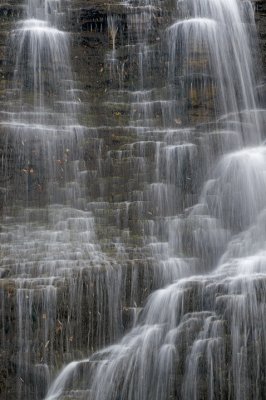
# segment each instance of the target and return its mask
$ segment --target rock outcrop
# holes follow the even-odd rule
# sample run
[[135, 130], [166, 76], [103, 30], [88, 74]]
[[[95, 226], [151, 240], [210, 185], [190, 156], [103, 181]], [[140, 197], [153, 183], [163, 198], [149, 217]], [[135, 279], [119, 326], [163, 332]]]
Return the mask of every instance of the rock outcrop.
[[[38, 368], [18, 365], [16, 336], [18, 331], [16, 289], [8, 270], [0, 271], [0, 332], [0, 399], [16, 400], [14, 377], [27, 387], [24, 399], [41, 399], [44, 395], [49, 375], [43, 361], [52, 364], [54, 371], [74, 357], [80, 357], [118, 338], [129, 329], [151, 291], [159, 287], [167, 278], [159, 276], [153, 272], [159, 269], [156, 252], [166, 250], [152, 247], [152, 227], [154, 222], [179, 212], [183, 212], [193, 205], [199, 194], [206, 171], [218, 156], [223, 138], [218, 135], [205, 139], [204, 129], [211, 131], [215, 112], [215, 88], [212, 84], [211, 77], [207, 77], [204, 90], [197, 90], [198, 74], [207, 63], [203, 51], [200, 63], [191, 63], [192, 79], [183, 82], [183, 96], [176, 101], [175, 127], [188, 127], [192, 124], [197, 126], [193, 132], [192, 145], [182, 153], [183, 160], [181, 176], [173, 176], [167, 164], [167, 153], [161, 152], [161, 184], [168, 180], [178, 188], [176, 195], [177, 201], [162, 210], [160, 198], [155, 186], [158, 162], [158, 149], [166, 149], [167, 139], [171, 144], [171, 138], [164, 138], [161, 132], [156, 132], [156, 127], [163, 127], [168, 116], [163, 114], [162, 108], [156, 105], [157, 92], [166, 98], [160, 74], [167, 69], [163, 46], [152, 73], [144, 86], [154, 90], [153, 119], [149, 124], [154, 127], [155, 140], [148, 140], [143, 128], [142, 140], [138, 135], [138, 127], [131, 122], [137, 119], [143, 122], [149, 113], [138, 109], [138, 98], [131, 100], [129, 90], [139, 87], [138, 53], [131, 50], [139, 39], [139, 30], [128, 26], [136, 24], [132, 8], [99, 0], [73, 0], [66, 3], [65, 17], [61, 28], [70, 33], [72, 67], [80, 104], [78, 108], [79, 122], [88, 128], [83, 148], [84, 152], [83, 168], [88, 171], [86, 183], [89, 209], [94, 215], [97, 238], [102, 249], [116, 272], [115, 278], [120, 279], [119, 321], [116, 328], [112, 327], [109, 308], [112, 297], [104, 294], [102, 287], [109, 278], [104, 265], [99, 269], [86, 269], [77, 277], [80, 314], [69, 308], [70, 289], [67, 285], [59, 287], [52, 338], [53, 343], [42, 343], [38, 338], [48, 316], [42, 313], [42, 298], [34, 297], [36, 315], [31, 315], [33, 356], [31, 360], [38, 364]], [[25, 13], [23, 1], [11, 1], [0, 5], [0, 102], [3, 112], [9, 109], [8, 87], [12, 76], [12, 66], [9, 61], [8, 37], [14, 25]], [[0, 154], [2, 162], [0, 173], [0, 209], [3, 214], [9, 206], [10, 192], [13, 196], [16, 191], [14, 185], [16, 174], [16, 149], [6, 145], [4, 128], [0, 125]], [[169, 0], [169, 7], [162, 12], [158, 7], [154, 9], [151, 17], [153, 30], [146, 32], [148, 42], [158, 49], [163, 39], [163, 29], [171, 19], [173, 3]], [[254, 4], [259, 37], [259, 45], [264, 77], [266, 76], [266, 6], [264, 0], [255, 0]], [[202, 270], [207, 270], [220, 253], [223, 243], [218, 243], [215, 255], [201, 248], [188, 256], [200, 258]], [[261, 104], [265, 106], [265, 82], [260, 80], [258, 87]], [[188, 252], [192, 240], [188, 233], [184, 249]], [[51, 345], [53, 350], [53, 358], [46, 357], [45, 353]], [[17, 376], [17, 371], [27, 370], [26, 376]], [[181, 84], [174, 82], [175, 89], [181, 91]], [[36, 195], [33, 202], [40, 203], [40, 197]], [[205, 159], [210, 149], [208, 164]], [[161, 231], [153, 233], [160, 238]], [[192, 152], [196, 153], [192, 164]], [[102, 297], [97, 298], [100, 290]]]

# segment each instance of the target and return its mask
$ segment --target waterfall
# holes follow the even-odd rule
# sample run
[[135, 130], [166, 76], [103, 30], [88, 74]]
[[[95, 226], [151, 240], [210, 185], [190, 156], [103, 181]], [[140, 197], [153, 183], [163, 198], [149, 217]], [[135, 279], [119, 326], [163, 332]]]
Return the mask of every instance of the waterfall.
[[[1, 338], [9, 364], [8, 368], [15, 372], [16, 379], [13, 385], [16, 399], [39, 399], [44, 397], [52, 368], [56, 369], [58, 364], [58, 353], [64, 354], [65, 360], [71, 360], [82, 345], [89, 349], [93, 342], [104, 346], [108, 340], [104, 330], [108, 329], [110, 341], [114, 340], [121, 329], [121, 319], [119, 310], [121, 273], [119, 264], [109, 259], [102, 251], [96, 236], [94, 215], [87, 194], [88, 173], [83, 157], [83, 147], [87, 137], [94, 134], [78, 122], [80, 104], [71, 69], [69, 50], [69, 34], [62, 29], [65, 14], [62, 1], [29, 1], [26, 5], [26, 18], [15, 25], [8, 42], [10, 64], [15, 66], [11, 85], [7, 90], [9, 95], [8, 109], [2, 112], [1, 127], [4, 133], [5, 152], [12, 155], [14, 160], [12, 169], [5, 158], [2, 163], [2, 170], [6, 184], [4, 190], [5, 198], [1, 230], [1, 263], [0, 267], [1, 287]], [[84, 339], [76, 328], [81, 322], [88, 325], [88, 332]], [[8, 347], [5, 342], [12, 331], [13, 344]]]
[[[143, 222], [144, 248], [154, 259], [153, 278], [157, 289], [150, 296], [135, 320], [133, 327], [121, 340], [87, 357], [69, 364], [62, 370], [48, 391], [47, 400], [74, 398], [105, 400], [233, 399], [238, 400], [263, 399], [265, 394], [266, 336], [266, 289], [265, 238], [266, 206], [265, 189], [266, 153], [263, 141], [264, 110], [258, 108], [255, 89], [257, 72], [254, 63], [255, 36], [253, 11], [251, 1], [229, 0], [184, 0], [175, 2], [174, 12], [168, 15], [156, 45], [151, 39], [151, 28], [159, 21], [170, 2], [146, 1], [124, 2], [125, 9], [130, 9], [128, 20], [130, 56], [138, 63], [129, 65], [138, 75], [138, 87], [124, 87], [120, 80], [119, 89], [131, 99], [131, 112], [130, 129], [136, 132], [138, 140], [119, 153], [119, 157], [137, 154], [136, 168], [147, 176], [145, 188], [137, 194], [135, 203], [140, 216], [151, 215]], [[118, 71], [120, 79], [118, 54], [113, 37], [111, 57], [107, 61], [116, 67], [111, 70], [112, 74]], [[145, 157], [151, 147], [154, 155], [154, 171], [150, 181]], [[143, 198], [152, 206], [145, 215]], [[114, 29], [115, 18], [110, 18], [110, 27]], [[200, 120], [203, 114], [207, 118], [203, 124]], [[133, 206], [131, 202], [127, 207], [127, 214]], [[152, 70], [158, 79], [152, 80]], [[130, 42], [134, 36], [135, 44]]]

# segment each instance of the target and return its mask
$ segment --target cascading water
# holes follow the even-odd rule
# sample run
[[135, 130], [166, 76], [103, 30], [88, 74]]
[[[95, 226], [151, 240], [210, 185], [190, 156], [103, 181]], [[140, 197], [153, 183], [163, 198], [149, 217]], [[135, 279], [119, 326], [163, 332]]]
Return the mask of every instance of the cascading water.
[[[56, 368], [59, 353], [65, 355], [65, 359], [72, 359], [79, 348], [97, 343], [103, 346], [107, 341], [106, 328], [110, 340], [114, 339], [120, 330], [119, 294], [120, 288], [120, 268], [103, 254], [96, 240], [93, 217], [86, 195], [87, 174], [82, 149], [88, 129], [78, 123], [77, 119], [79, 102], [77, 98], [70, 65], [68, 34], [59, 29], [65, 16], [58, 1], [28, 1], [26, 19], [17, 23], [9, 40], [10, 58], [15, 66], [12, 83], [8, 91], [10, 98], [8, 110], [2, 112], [1, 127], [5, 133], [5, 152], [12, 150], [14, 160], [12, 170], [5, 158], [2, 164], [2, 171], [7, 183], [5, 189], [5, 202], [1, 227], [1, 263], [0, 267], [1, 287], [1, 343], [9, 363], [8, 368], [15, 371], [16, 399], [38, 399], [44, 396], [49, 379], [49, 367]], [[88, 332], [82, 337], [76, 327], [82, 324], [87, 324]], [[13, 329], [13, 346], [7, 346], [7, 336]], [[5, 393], [6, 398], [15, 394]]]
[[[48, 392], [46, 399], [80, 398], [99, 400], [234, 399], [238, 400], [263, 399], [265, 395], [266, 335], [266, 314], [265, 219], [266, 205], [265, 190], [266, 152], [262, 143], [265, 111], [257, 108], [255, 89], [256, 80], [253, 62], [254, 26], [252, 6], [249, 1], [231, 0], [185, 0], [176, 2], [177, 21], [171, 20], [159, 39], [162, 45], [149, 44], [149, 30], [153, 20], [160, 17], [165, 2], [149, 1], [124, 5], [136, 11], [130, 13], [129, 24], [138, 41], [131, 54], [137, 55], [139, 70], [139, 90], [127, 94], [132, 97], [131, 129], [135, 129], [141, 139], [124, 150], [131, 155], [138, 151], [143, 168], [147, 147], [153, 147], [155, 156], [155, 169], [152, 181], [137, 200], [143, 208], [143, 196], [151, 205], [152, 218], [143, 222], [145, 251], [149, 251], [157, 262], [153, 272], [156, 285], [162, 287], [151, 295], [132, 328], [121, 341], [83, 360], [70, 363], [59, 375]], [[153, 68], [161, 73], [161, 80], [153, 88], [149, 74]], [[209, 115], [207, 123], [199, 125], [199, 115]], [[194, 116], [190, 107], [192, 102], [201, 112]], [[164, 61], [158, 66], [158, 53]], [[195, 196], [200, 187], [201, 196]], [[144, 14], [137, 22], [142, 9]]]

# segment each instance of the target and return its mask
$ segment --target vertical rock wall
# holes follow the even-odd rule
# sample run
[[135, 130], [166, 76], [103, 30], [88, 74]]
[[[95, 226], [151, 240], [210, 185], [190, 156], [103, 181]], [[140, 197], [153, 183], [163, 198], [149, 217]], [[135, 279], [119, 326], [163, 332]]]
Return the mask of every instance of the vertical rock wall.
[[[81, 105], [79, 113], [80, 123], [90, 127], [84, 145], [86, 167], [88, 171], [88, 199], [96, 219], [97, 234], [103, 250], [112, 258], [121, 260], [123, 268], [123, 293], [121, 304], [124, 331], [130, 327], [134, 313], [141, 307], [151, 290], [157, 287], [157, 282], [153, 280], [152, 267], [155, 262], [150, 251], [144, 246], [144, 221], [151, 223], [156, 213], [145, 194], [146, 179], [152, 182], [155, 165], [156, 149], [153, 143], [146, 144], [144, 157], [146, 164], [145, 175], [139, 162], [140, 150], [137, 145], [131, 146], [137, 140], [135, 132], [129, 126], [131, 108], [125, 92], [120, 99], [111, 97], [113, 90], [118, 89], [123, 79], [123, 88], [133, 88], [138, 78], [136, 62], [130, 58], [123, 45], [134, 42], [136, 38], [128, 36], [126, 8], [103, 1], [74, 0], [68, 3], [64, 30], [71, 32], [71, 50], [72, 66], [76, 81]], [[17, 351], [11, 346], [16, 328], [14, 293], [12, 282], [6, 281], [2, 275], [0, 283], [2, 305], [4, 300], [4, 312], [0, 324], [5, 327], [5, 336], [1, 338], [0, 361], [0, 399], [16, 399], [12, 384], [16, 371], [16, 366], [11, 359]], [[0, 5], [0, 102], [2, 110], [8, 110], [8, 101], [6, 91], [12, 68], [7, 59], [8, 49], [8, 36], [14, 23], [24, 15], [23, 2], [11, 1]], [[87, 337], [91, 321], [88, 315], [87, 302], [93, 302], [93, 296], [85, 294], [90, 281], [84, 276], [84, 296], [80, 319], [82, 326], [73, 353], [80, 351], [93, 351], [99, 345], [95, 333], [90, 339], [89, 350]], [[0, 176], [0, 194], [1, 210], [5, 205], [5, 179], [11, 179], [16, 172], [14, 168], [14, 152], [11, 148], [4, 152], [4, 134], [0, 125], [0, 155], [2, 159], [2, 176]], [[189, 119], [194, 122], [203, 123], [210, 120], [213, 113], [211, 95], [207, 93], [205, 99], [199, 99], [196, 93], [190, 93]], [[264, 75], [266, 71], [266, 7], [264, 1], [254, 1]], [[62, 290], [61, 305], [58, 310], [58, 322], [56, 328], [58, 335], [58, 341], [55, 345], [59, 368], [63, 359], [64, 339], [60, 334], [68, 316], [66, 291]], [[166, 24], [171, 12], [171, 1], [169, 1], [169, 9], [157, 15], [157, 29]], [[197, 188], [186, 187], [187, 195], [183, 202], [185, 206], [191, 205], [193, 195], [197, 195]], [[117, 50], [124, 47], [119, 53], [118, 64], [114, 65], [107, 60], [114, 45]], [[31, 371], [35, 378], [28, 377], [30, 382], [41, 382], [43, 376]], [[151, 78], [150, 86], [159, 79], [159, 67]], [[150, 41], [156, 43], [159, 39], [156, 29], [151, 34]], [[265, 89], [264, 84], [260, 81], [259, 86], [262, 102]], [[140, 213], [139, 200], [143, 192], [142, 208]], [[134, 281], [141, 282], [140, 286], [134, 286]], [[112, 32], [112, 18], [115, 25]], [[203, 110], [202, 103], [208, 105]], [[71, 323], [75, 325], [75, 319]], [[38, 393], [40, 397], [44, 394]]]

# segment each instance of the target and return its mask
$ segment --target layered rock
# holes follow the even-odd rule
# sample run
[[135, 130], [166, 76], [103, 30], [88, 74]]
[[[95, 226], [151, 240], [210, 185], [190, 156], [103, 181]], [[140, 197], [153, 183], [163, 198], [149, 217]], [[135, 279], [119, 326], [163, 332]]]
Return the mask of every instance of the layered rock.
[[[0, 399], [16, 398], [13, 382], [14, 377], [27, 387], [25, 400], [30, 392], [33, 398], [41, 398], [45, 393], [48, 376], [44, 361], [56, 368], [73, 358], [77, 358], [113, 341], [130, 328], [134, 319], [151, 291], [172, 280], [172, 276], [159, 276], [153, 271], [158, 271], [164, 261], [163, 253], [168, 254], [162, 233], [164, 221], [168, 217], [191, 207], [198, 198], [207, 169], [212, 168], [217, 157], [229, 146], [238, 146], [230, 135], [230, 144], [223, 139], [223, 121], [220, 122], [220, 133], [206, 136], [204, 131], [212, 132], [214, 112], [215, 89], [208, 79], [205, 90], [197, 89], [197, 80], [185, 82], [182, 103], [177, 100], [176, 109], [187, 111], [184, 118], [180, 111], [176, 112], [174, 130], [166, 139], [163, 127], [168, 116], [163, 114], [161, 105], [155, 104], [159, 94], [166, 98], [160, 76], [162, 70], [166, 70], [165, 52], [160, 47], [163, 31], [171, 19], [173, 4], [163, 11], [157, 7], [152, 14], [152, 30], [147, 33], [133, 28], [138, 11], [119, 5], [107, 4], [103, 1], [88, 2], [80, 0], [67, 5], [68, 9], [63, 25], [64, 30], [71, 32], [71, 52], [72, 66], [79, 91], [78, 98], [81, 104], [79, 111], [79, 122], [88, 127], [84, 143], [84, 158], [83, 169], [89, 171], [86, 178], [88, 209], [95, 216], [95, 231], [102, 250], [119, 273], [121, 296], [118, 306], [120, 320], [111, 335], [107, 309], [109, 304], [105, 297], [106, 272], [104, 264], [101, 270], [86, 268], [76, 277], [80, 314], [76, 315], [76, 309], [69, 310], [69, 301], [71, 280], [58, 289], [58, 297], [50, 342], [42, 343], [46, 317], [42, 310], [41, 298], [35, 297], [36, 315], [32, 315], [31, 330], [35, 335], [32, 339], [35, 354], [31, 360], [40, 362], [37, 370], [29, 366], [18, 366], [16, 357], [19, 349], [9, 346], [15, 339], [18, 330], [16, 294], [16, 288], [6, 269], [1, 276], [2, 320], [2, 339], [0, 383]], [[140, 83], [138, 54], [128, 50], [130, 46], [135, 45], [143, 34], [147, 35], [149, 44], [155, 48], [154, 55], [160, 56], [151, 76], [145, 82], [145, 87], [155, 90], [152, 113], [148, 110], [138, 109], [139, 98], [132, 99], [129, 91], [139, 87]], [[23, 16], [23, 6], [16, 3], [0, 5], [1, 23], [0, 51], [1, 67], [1, 102], [3, 109], [8, 110], [6, 89], [12, 66], [7, 61], [8, 34], [16, 21]], [[1, 194], [2, 209], [8, 210], [5, 180], [10, 180], [9, 187], [14, 190], [12, 179], [17, 172], [14, 166], [16, 157], [15, 150], [2, 145], [3, 179]], [[207, 270], [216, 261], [224, 244], [219, 242], [214, 255], [199, 246], [192, 255], [191, 248], [196, 249], [188, 232], [184, 250], [185, 256], [198, 258], [201, 270]], [[255, 5], [263, 64], [265, 66], [265, 7], [263, 2], [257, 1]], [[165, 181], [177, 187], [176, 202], [163, 206], [163, 186]], [[176, 175], [171, 172], [174, 166], [167, 164], [170, 151], [176, 151], [176, 161], [182, 156], [184, 161]], [[154, 119], [149, 122], [153, 132], [146, 128], [140, 136], [140, 129], [131, 122], [138, 118], [142, 122], [152, 114]], [[190, 68], [195, 75], [207, 66], [204, 51], [200, 62], [192, 60]], [[178, 127], [197, 125], [192, 131], [188, 128], [181, 139]], [[44, 355], [51, 345], [52, 340], [53, 359], [47, 359]], [[24, 376], [16, 376], [24, 367], [28, 371]], [[260, 81], [259, 88], [263, 104], [263, 86]], [[184, 147], [175, 150], [170, 147], [177, 144]], [[179, 370], [177, 381], [184, 372]], [[158, 180], [158, 161], [161, 167]], [[99, 284], [102, 297], [95, 299], [99, 294]], [[5, 133], [1, 128], [3, 142]], [[102, 273], [104, 280], [98, 279]], [[210, 157], [206, 163], [206, 154]]]

